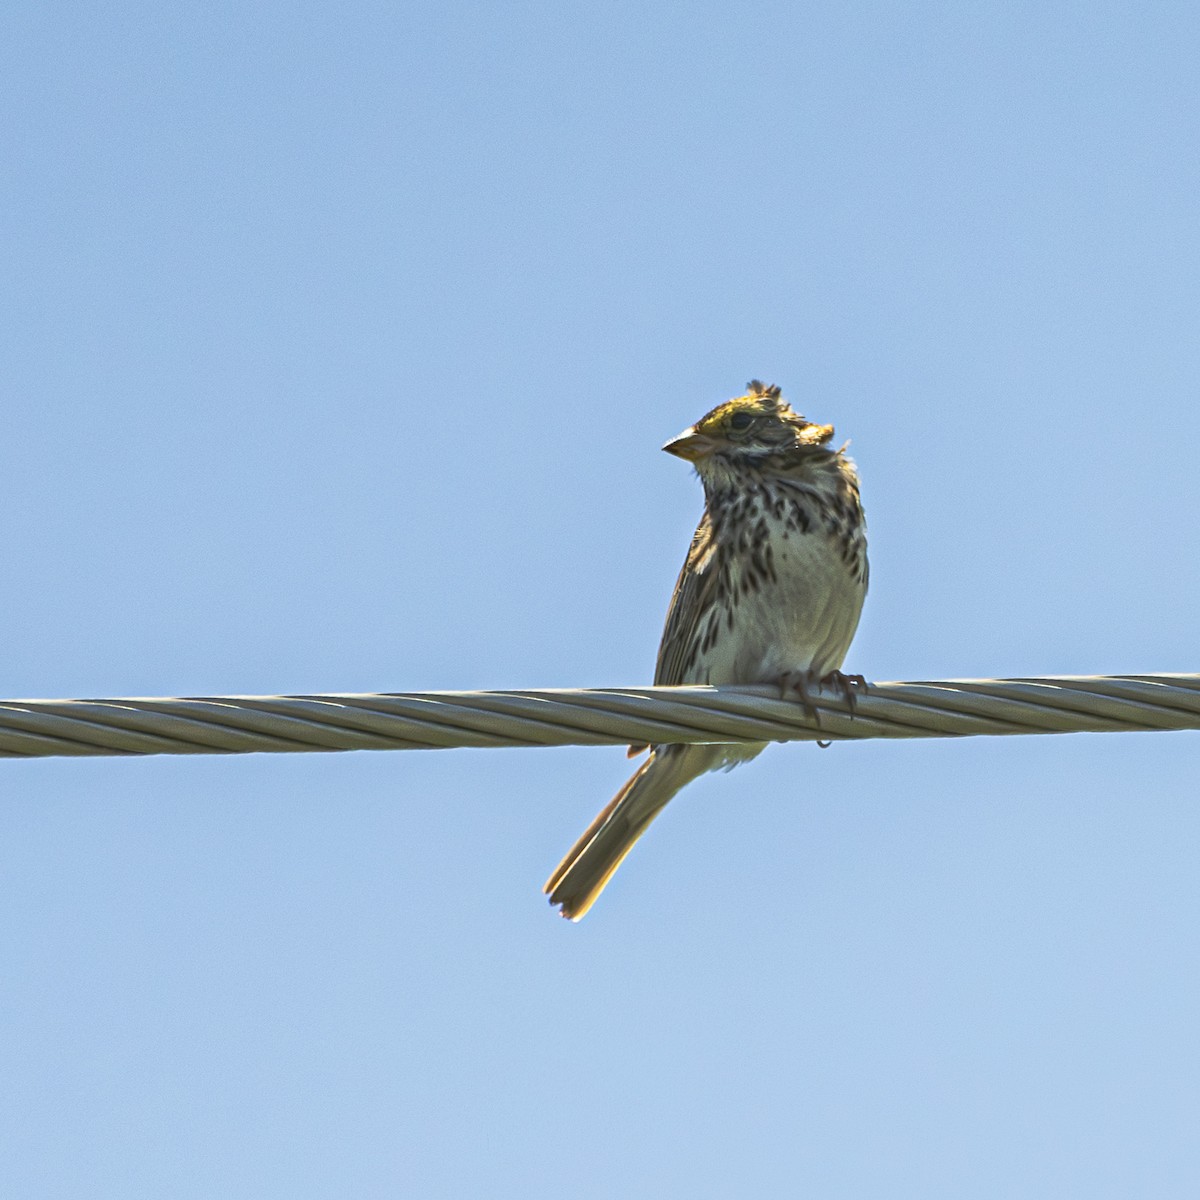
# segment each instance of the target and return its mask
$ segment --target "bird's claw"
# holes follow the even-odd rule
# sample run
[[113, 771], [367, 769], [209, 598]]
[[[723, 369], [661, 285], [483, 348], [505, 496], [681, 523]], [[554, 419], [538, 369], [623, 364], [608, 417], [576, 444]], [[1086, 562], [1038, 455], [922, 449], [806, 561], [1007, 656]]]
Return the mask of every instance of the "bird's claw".
[[866, 694], [869, 689], [865, 677], [859, 674], [849, 675], [836, 670], [818, 679], [809, 671], [784, 672], [779, 678], [780, 696], [782, 700], [795, 699], [801, 704], [807, 716], [818, 729], [822, 728], [820, 714], [816, 706], [816, 700], [821, 688], [828, 687], [841, 695], [852, 718], [855, 714], [858, 693]]
[[846, 674], [836, 669], [821, 679], [822, 686], [828, 686], [840, 693], [846, 704], [852, 719], [855, 714], [857, 705], [857, 693], [867, 694], [869, 689], [865, 677], [860, 674]]
[[780, 700], [796, 699], [801, 705], [807, 717], [819, 730], [821, 726], [821, 718], [814, 701], [814, 688], [819, 691], [820, 684], [811, 671], [797, 671], [793, 672], [784, 672], [779, 678]]

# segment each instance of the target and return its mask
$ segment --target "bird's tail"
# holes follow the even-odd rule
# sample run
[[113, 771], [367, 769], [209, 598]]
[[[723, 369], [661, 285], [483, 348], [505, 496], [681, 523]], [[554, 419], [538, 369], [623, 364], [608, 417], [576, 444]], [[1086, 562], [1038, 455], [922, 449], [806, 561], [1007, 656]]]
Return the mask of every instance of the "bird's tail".
[[543, 887], [553, 905], [560, 906], [563, 917], [576, 921], [585, 915], [636, 842], [667, 803], [682, 787], [711, 766], [711, 748], [707, 746], [670, 745], [653, 749], [649, 757], [600, 813], [568, 853]]

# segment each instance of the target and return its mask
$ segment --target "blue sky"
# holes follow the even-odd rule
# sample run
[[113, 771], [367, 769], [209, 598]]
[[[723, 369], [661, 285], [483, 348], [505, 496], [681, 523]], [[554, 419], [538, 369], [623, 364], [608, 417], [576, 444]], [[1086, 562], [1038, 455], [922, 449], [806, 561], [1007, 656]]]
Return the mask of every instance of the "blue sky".
[[[7, 549], [0, 695], [54, 697], [623, 685], [649, 682], [667, 598], [700, 508], [699, 484], [658, 446], [753, 376], [779, 383], [798, 408], [853, 440], [871, 526], [872, 592], [846, 668], [876, 679], [1196, 670], [1200, 268], [1200, 11], [1190, 4], [460, 5], [137, 5], [14, 5], [0, 19], [5, 58], [0, 483]], [[1194, 1196], [1199, 1185], [1200, 822], [1194, 734], [776, 747], [749, 766], [698, 781], [673, 804], [579, 927], [553, 917], [540, 883], [628, 771], [621, 751], [600, 749], [0, 763], [0, 1192], [20, 1197], [616, 1196]]]

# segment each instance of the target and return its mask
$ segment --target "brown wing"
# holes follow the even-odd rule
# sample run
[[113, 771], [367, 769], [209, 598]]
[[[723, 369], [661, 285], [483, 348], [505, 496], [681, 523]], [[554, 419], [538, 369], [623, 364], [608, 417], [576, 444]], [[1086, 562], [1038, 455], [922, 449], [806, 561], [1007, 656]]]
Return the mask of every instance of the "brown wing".
[[[698, 525], [671, 598], [671, 607], [667, 609], [667, 621], [659, 647], [659, 660], [654, 669], [654, 688], [671, 688], [683, 683], [696, 683], [695, 679], [683, 679], [684, 673], [694, 648], [702, 614], [708, 611], [709, 603], [714, 597], [719, 572], [716, 568], [716, 543], [713, 539], [713, 524], [706, 509]], [[634, 757], [650, 747], [644, 744], [629, 746], [629, 758]]]
[[697, 633], [701, 618], [709, 610], [718, 579], [712, 523], [706, 510], [695, 533], [684, 565], [679, 575], [668, 612], [659, 651], [654, 681], [655, 685], [672, 686], [694, 681], [684, 680], [684, 674], [697, 641]]
[[[687, 556], [673, 592], [659, 649], [654, 680], [655, 686], [674, 686], [686, 682], [683, 676], [696, 641], [701, 617], [708, 608], [717, 587], [718, 574], [712, 525], [706, 509], [696, 530]], [[649, 748], [645, 743], [629, 746], [628, 757], [634, 757]]]

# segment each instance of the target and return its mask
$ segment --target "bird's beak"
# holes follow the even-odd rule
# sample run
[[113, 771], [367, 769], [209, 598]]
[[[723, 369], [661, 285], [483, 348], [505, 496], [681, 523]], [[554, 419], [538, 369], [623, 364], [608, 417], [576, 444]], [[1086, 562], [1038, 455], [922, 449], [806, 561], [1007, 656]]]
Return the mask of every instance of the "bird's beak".
[[709, 436], [696, 432], [695, 427], [691, 427], [664, 445], [663, 450], [687, 461], [696, 462], [711, 455], [717, 446]]

